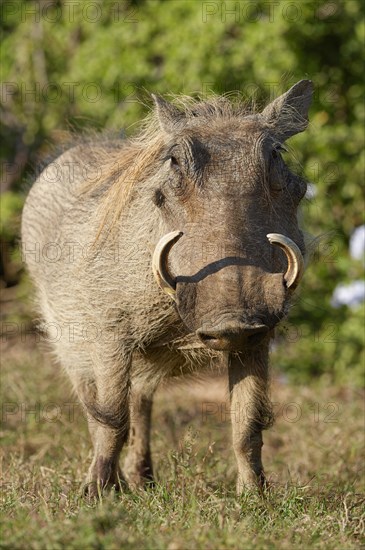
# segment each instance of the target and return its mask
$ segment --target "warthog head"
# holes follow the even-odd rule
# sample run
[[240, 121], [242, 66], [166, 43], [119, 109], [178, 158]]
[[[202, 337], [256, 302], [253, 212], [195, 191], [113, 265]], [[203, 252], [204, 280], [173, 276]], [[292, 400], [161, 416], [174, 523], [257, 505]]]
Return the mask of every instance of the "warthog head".
[[217, 350], [240, 351], [261, 341], [286, 314], [291, 293], [299, 282], [304, 270], [304, 243], [297, 219], [297, 208], [306, 191], [306, 183], [288, 169], [281, 155], [286, 139], [306, 129], [313, 88], [312, 82], [303, 80], [271, 103], [260, 114], [248, 114], [224, 100], [194, 105], [184, 111], [158, 97], [154, 98], [161, 127], [166, 137], [166, 146], [158, 175], [154, 199], [167, 231], [156, 247], [153, 259], [153, 270], [158, 283], [175, 300], [179, 315], [190, 331], [194, 331], [207, 347]]

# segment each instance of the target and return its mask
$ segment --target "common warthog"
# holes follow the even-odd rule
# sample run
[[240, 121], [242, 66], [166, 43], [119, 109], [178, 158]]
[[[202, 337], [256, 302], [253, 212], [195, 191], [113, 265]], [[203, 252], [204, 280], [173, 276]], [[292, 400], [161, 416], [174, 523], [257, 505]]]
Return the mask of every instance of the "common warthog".
[[[288, 169], [280, 154], [286, 139], [306, 129], [313, 88], [311, 82], [303, 79], [257, 114], [242, 105], [219, 96], [203, 102], [181, 98], [179, 107], [154, 96], [155, 108], [136, 139], [94, 141], [70, 148], [45, 168], [31, 189], [24, 208], [22, 226], [23, 251], [37, 290], [39, 307], [45, 322], [44, 326], [53, 332], [51, 338], [56, 356], [67, 371], [87, 415], [95, 453], [88, 475], [88, 494], [97, 495], [98, 489], [123, 484], [125, 478], [134, 486], [153, 480], [149, 438], [152, 397], [162, 379], [202, 370], [215, 363], [227, 365], [232, 409], [242, 413], [233, 417], [233, 445], [238, 467], [238, 493], [246, 485], [262, 485], [265, 481], [261, 459], [262, 431], [273, 422], [268, 390], [268, 348], [275, 326], [287, 314], [290, 298], [304, 271], [304, 243], [297, 219], [298, 206], [306, 191], [306, 182]], [[123, 475], [119, 468], [119, 454], [129, 435], [129, 445]]]

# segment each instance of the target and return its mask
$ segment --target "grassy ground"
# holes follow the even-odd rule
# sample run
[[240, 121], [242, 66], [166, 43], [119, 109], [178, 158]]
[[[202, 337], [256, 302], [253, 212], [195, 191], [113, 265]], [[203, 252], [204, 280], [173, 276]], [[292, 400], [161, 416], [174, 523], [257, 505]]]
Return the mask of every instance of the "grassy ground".
[[277, 414], [276, 425], [265, 435], [264, 460], [273, 488], [264, 498], [247, 492], [240, 499], [235, 496], [235, 462], [230, 446], [230, 425], [225, 380], [218, 379], [166, 389], [157, 396], [154, 410], [153, 451], [157, 482], [154, 490], [119, 495], [109, 494], [98, 505], [85, 503], [79, 495], [84, 475], [91, 459], [91, 447], [82, 414], [62, 373], [39, 349], [30, 335], [21, 337], [5, 338], [1, 345], [3, 422], [2, 427], [2, 527], [1, 548], [58, 549], [165, 548], [169, 550], [192, 548], [217, 549], [229, 548], [290, 549], [299, 545], [305, 548], [346, 549], [359, 548], [364, 541], [365, 526], [364, 507], [364, 480], [362, 466], [364, 415], [362, 394], [355, 390], [331, 387], [324, 382], [310, 387], [295, 387], [274, 379], [272, 396]]

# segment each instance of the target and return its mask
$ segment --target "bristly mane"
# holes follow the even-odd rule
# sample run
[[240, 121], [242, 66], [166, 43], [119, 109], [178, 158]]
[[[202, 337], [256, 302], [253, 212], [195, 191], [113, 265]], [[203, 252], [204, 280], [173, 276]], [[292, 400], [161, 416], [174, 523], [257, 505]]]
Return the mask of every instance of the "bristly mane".
[[[82, 187], [81, 193], [93, 194], [102, 192], [103, 196], [100, 205], [100, 225], [96, 237], [97, 241], [102, 233], [110, 234], [116, 226], [123, 211], [126, 207], [138, 182], [148, 179], [156, 171], [158, 158], [160, 157], [166, 142], [166, 135], [161, 128], [156, 111], [152, 110], [149, 114], [140, 124], [140, 130], [137, 135], [125, 141], [121, 148], [109, 150], [102, 154], [104, 166], [102, 175], [97, 182], [93, 181], [86, 182]], [[246, 117], [254, 112], [253, 105], [243, 101], [239, 94], [232, 93], [224, 96], [211, 96], [207, 102], [187, 96], [173, 96], [173, 103], [184, 112], [187, 123], [202, 124], [211, 123], [213, 119], [237, 119]], [[100, 163], [100, 151], [98, 155]]]

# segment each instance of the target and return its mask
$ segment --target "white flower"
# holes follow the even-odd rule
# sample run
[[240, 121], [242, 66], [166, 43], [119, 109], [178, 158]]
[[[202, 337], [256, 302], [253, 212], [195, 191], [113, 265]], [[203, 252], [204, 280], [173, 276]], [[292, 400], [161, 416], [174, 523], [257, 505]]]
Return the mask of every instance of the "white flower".
[[353, 232], [350, 238], [349, 249], [350, 247], [350, 254], [353, 259], [360, 260], [365, 260], [364, 256], [365, 254], [365, 224], [356, 228]]
[[336, 308], [340, 307], [342, 305], [346, 305], [352, 308], [365, 301], [365, 281], [360, 280], [356, 280], [348, 284], [339, 284], [335, 289], [333, 293], [331, 301], [331, 305]]
[[307, 190], [305, 196], [306, 199], [309, 200], [313, 199], [317, 194], [317, 187], [314, 183], [310, 182], [307, 185]]

